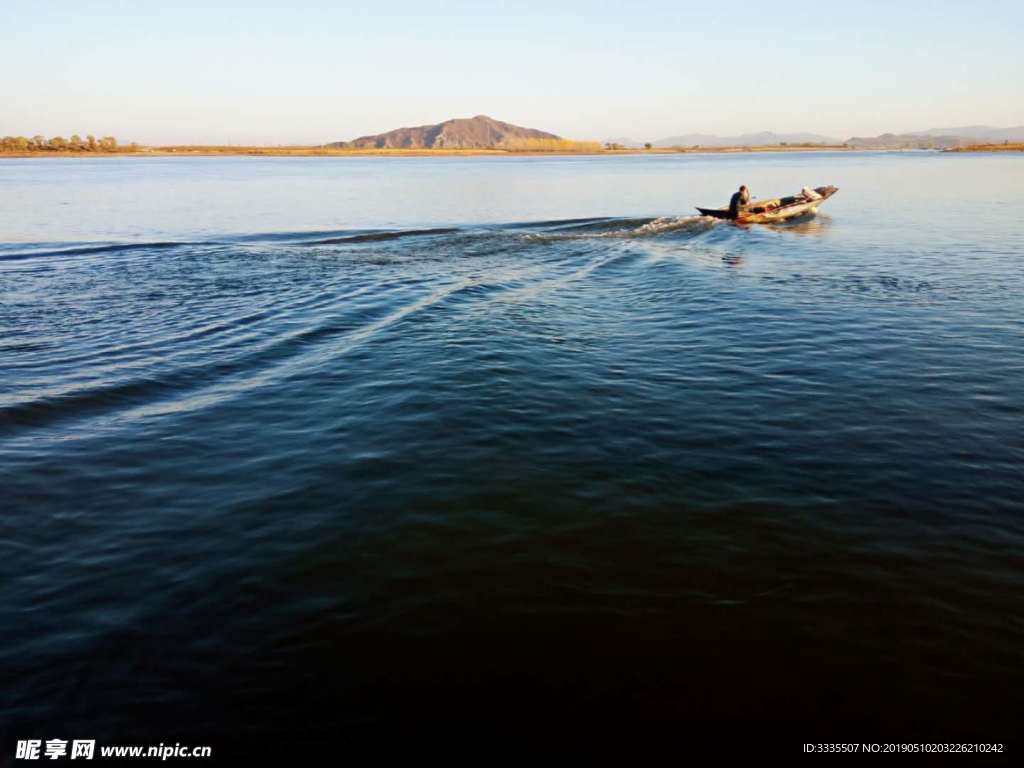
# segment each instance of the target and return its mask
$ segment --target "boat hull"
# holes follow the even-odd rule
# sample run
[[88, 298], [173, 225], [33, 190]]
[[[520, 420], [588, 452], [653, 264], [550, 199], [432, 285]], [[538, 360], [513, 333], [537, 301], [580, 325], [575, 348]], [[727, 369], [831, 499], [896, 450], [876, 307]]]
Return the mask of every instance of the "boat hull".
[[820, 198], [808, 200], [801, 195], [751, 202], [734, 218], [727, 208], [708, 209], [698, 207], [697, 210], [703, 215], [721, 219], [733, 219], [739, 223], [770, 223], [784, 221], [788, 219], [815, 214], [819, 206], [839, 190], [833, 186], [815, 188]]

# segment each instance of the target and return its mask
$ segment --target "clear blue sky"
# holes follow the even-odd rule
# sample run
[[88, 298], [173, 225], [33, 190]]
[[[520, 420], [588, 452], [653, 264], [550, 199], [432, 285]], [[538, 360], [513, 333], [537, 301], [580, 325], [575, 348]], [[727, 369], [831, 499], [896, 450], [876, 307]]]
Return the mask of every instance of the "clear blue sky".
[[138, 142], [316, 143], [480, 113], [576, 138], [633, 137], [644, 141], [687, 132], [812, 131], [840, 137], [970, 124], [1024, 125], [1024, 2], [916, 0], [805, 3], [782, 0], [764, 3], [710, 2], [551, 2], [480, 0], [473, 2], [391, 2], [152, 0], [4, 0], [0, 16], [0, 135], [110, 134]]

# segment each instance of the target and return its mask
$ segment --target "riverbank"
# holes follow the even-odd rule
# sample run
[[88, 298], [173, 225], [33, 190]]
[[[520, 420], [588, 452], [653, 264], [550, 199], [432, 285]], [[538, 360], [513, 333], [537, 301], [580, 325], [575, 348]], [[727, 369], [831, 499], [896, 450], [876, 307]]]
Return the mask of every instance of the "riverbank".
[[1003, 152], [1024, 151], [1024, 143], [1003, 143], [999, 144], [977, 144], [951, 148], [944, 151], [950, 152]]
[[161, 157], [198, 156], [343, 157], [378, 156], [401, 157], [482, 156], [560, 156], [700, 154], [815, 152], [820, 151], [858, 151], [853, 147], [838, 145], [764, 145], [733, 147], [695, 147], [602, 149], [594, 151], [533, 151], [490, 149], [356, 149], [307, 146], [297, 147], [279, 147], [182, 145], [162, 147], [141, 147], [133, 151], [102, 152], [49, 151], [0, 153], [0, 158], [100, 157], [123, 156], [157, 156]]

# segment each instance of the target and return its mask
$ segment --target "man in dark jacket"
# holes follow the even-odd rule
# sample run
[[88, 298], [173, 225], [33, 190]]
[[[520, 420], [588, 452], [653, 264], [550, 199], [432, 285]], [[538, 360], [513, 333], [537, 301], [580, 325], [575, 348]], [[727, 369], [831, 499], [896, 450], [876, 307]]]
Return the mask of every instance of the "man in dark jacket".
[[741, 185], [738, 191], [732, 195], [729, 205], [730, 218], [736, 219], [741, 211], [746, 208], [750, 200], [749, 192], [746, 185]]

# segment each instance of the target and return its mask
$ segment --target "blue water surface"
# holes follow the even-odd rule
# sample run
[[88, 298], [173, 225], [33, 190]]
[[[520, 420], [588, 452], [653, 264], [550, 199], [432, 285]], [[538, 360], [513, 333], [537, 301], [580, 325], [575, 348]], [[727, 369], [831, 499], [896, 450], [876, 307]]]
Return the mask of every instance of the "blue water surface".
[[[0, 531], [0, 731], [7, 737], [210, 743], [230, 754], [279, 743], [392, 745], [395, 734], [444, 733], [447, 746], [484, 733], [474, 749], [487, 752], [656, 724], [694, 734], [739, 724], [822, 733], [1010, 739], [1024, 679], [1024, 155], [1007, 154], [821, 153], [521, 158], [134, 158], [0, 161]], [[744, 227], [696, 216], [695, 206], [721, 205], [741, 182], [762, 198], [831, 183], [840, 190], [814, 217], [782, 225]]]

